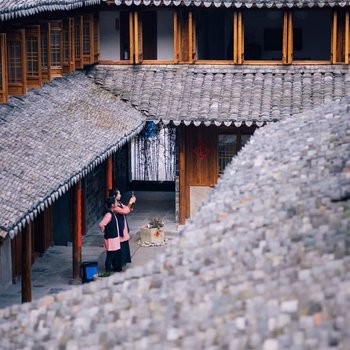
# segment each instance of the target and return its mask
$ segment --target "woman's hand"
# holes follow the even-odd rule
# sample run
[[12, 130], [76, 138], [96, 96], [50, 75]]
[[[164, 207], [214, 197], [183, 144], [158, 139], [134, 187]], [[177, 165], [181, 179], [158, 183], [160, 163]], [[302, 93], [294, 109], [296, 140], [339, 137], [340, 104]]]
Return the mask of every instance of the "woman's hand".
[[129, 201], [129, 205], [130, 203], [131, 205], [135, 203], [136, 201], [136, 197], [134, 196], [132, 196]]

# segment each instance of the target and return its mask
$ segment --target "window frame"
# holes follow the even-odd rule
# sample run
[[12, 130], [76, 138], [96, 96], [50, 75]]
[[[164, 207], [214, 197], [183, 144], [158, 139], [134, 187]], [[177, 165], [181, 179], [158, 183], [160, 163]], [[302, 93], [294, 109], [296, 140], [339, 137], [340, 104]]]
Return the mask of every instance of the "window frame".
[[30, 71], [28, 65], [29, 52], [27, 49], [26, 51], [27, 77], [27, 83], [28, 87], [33, 88], [37, 88], [41, 87], [42, 83], [42, 75], [41, 52], [41, 36], [40, 25], [32, 25], [26, 27], [26, 45], [28, 44], [28, 40], [29, 38], [33, 38], [37, 40], [37, 46], [36, 50], [37, 60], [37, 65], [38, 67], [37, 74], [30, 74]]
[[[50, 22], [50, 48], [51, 60], [51, 64], [50, 68], [51, 78], [60, 77], [63, 75], [63, 24], [62, 20], [53, 20], [51, 21]], [[57, 47], [58, 49], [58, 54], [59, 58], [58, 63], [57, 65], [54, 65], [53, 59], [53, 55], [55, 54], [53, 45], [52, 36], [52, 35], [56, 33], [59, 33], [59, 42]]]
[[[26, 57], [26, 46], [25, 33], [25, 29], [15, 29], [7, 32], [7, 37], [6, 35], [7, 43], [7, 66], [8, 88], [8, 95], [21, 95], [26, 94], [27, 90]], [[11, 59], [10, 55], [9, 46], [13, 41], [18, 42], [21, 50], [19, 59], [21, 72], [20, 73], [20, 80], [15, 82], [10, 82], [10, 59]]]
[[[62, 68], [63, 74], [70, 73], [75, 71], [75, 58], [74, 51], [75, 47], [74, 42], [75, 38], [74, 31], [75, 25], [73, 16], [63, 19], [62, 45], [63, 49], [63, 57]], [[67, 43], [66, 40], [66, 34], [67, 36]]]

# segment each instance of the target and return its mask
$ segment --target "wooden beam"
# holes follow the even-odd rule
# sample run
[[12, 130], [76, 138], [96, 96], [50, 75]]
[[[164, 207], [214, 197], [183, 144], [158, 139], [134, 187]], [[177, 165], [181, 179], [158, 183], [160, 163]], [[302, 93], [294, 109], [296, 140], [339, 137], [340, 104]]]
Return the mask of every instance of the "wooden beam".
[[73, 277], [72, 284], [81, 284], [80, 270], [82, 259], [82, 202], [81, 181], [79, 181], [73, 189], [74, 193], [73, 194], [73, 208], [74, 206], [73, 224], [74, 228], [73, 233], [73, 246], [72, 244], [73, 252]]
[[349, 28], [349, 10], [346, 10], [345, 17], [345, 64], [349, 64]]
[[138, 64], [139, 62], [140, 64], [139, 57], [139, 49], [140, 51], [139, 42], [139, 35], [138, 30], [139, 32], [138, 24], [139, 26], [138, 16], [138, 12], [135, 11], [134, 14], [134, 46], [135, 54], [134, 63]]
[[179, 35], [180, 37], [179, 26], [179, 22], [178, 13], [176, 9], [173, 14], [174, 18], [174, 63], [179, 63], [180, 48], [179, 46], [180, 40]]
[[288, 41], [287, 54], [287, 62], [288, 64], [292, 64], [293, 62], [293, 22], [293, 15], [292, 11], [289, 11], [288, 14], [288, 36], [287, 43]]
[[32, 227], [31, 223], [27, 223], [25, 227], [22, 232], [22, 277], [21, 281], [22, 299], [22, 303], [26, 302], [30, 302], [32, 299]]
[[332, 31], [331, 50], [331, 60], [332, 64], [336, 63], [337, 59], [337, 18], [337, 11], [335, 8], [333, 11], [333, 20]]
[[193, 13], [194, 12], [190, 11], [188, 13], [188, 27], [189, 45], [189, 54], [188, 61], [191, 63], [195, 62], [194, 61], [194, 54], [195, 48], [194, 50], [195, 45], [194, 38], [194, 18]]
[[238, 34], [238, 42], [237, 47], [238, 45], [238, 51], [237, 64], [243, 64], [244, 60], [244, 30], [243, 23], [242, 12], [238, 12], [238, 24], [237, 28]]
[[284, 11], [283, 16], [283, 36], [282, 41], [283, 39], [282, 46], [282, 62], [283, 64], [287, 64], [288, 62], [288, 12], [286, 11]]
[[8, 99], [8, 93], [7, 72], [7, 57], [6, 34], [0, 34], [0, 67], [2, 74], [1, 73], [0, 90], [0, 103], [6, 103]]
[[186, 129], [184, 125], [180, 125], [179, 129], [179, 223], [184, 225], [186, 217], [186, 170], [185, 166], [186, 162], [184, 161], [186, 160], [185, 133]]
[[129, 58], [129, 62], [130, 64], [134, 64], [135, 62], [135, 45], [134, 26], [134, 14], [131, 10], [129, 13], [129, 51], [130, 49]]
[[233, 63], [236, 64], [238, 63], [238, 15], [236, 11], [234, 11], [233, 16]]

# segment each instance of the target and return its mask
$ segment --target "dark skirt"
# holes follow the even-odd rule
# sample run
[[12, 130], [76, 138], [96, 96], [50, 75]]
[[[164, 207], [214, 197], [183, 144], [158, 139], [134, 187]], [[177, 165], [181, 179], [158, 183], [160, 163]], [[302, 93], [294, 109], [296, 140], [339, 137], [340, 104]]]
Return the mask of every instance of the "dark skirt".
[[127, 264], [127, 263], [131, 263], [131, 257], [129, 245], [129, 241], [123, 241], [125, 242], [121, 242], [121, 265], [123, 266]]

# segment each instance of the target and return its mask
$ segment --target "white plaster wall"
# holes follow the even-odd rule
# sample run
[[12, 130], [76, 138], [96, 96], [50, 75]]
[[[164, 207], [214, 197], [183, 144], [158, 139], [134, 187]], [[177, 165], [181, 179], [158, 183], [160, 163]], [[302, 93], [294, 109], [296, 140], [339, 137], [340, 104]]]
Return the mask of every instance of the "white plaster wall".
[[120, 31], [115, 29], [115, 20], [119, 18], [119, 11], [101, 11], [100, 14], [100, 60], [107, 60], [120, 61]]
[[173, 16], [173, 11], [164, 10], [158, 11], [157, 16], [157, 60], [173, 60], [174, 54], [174, 39]]

